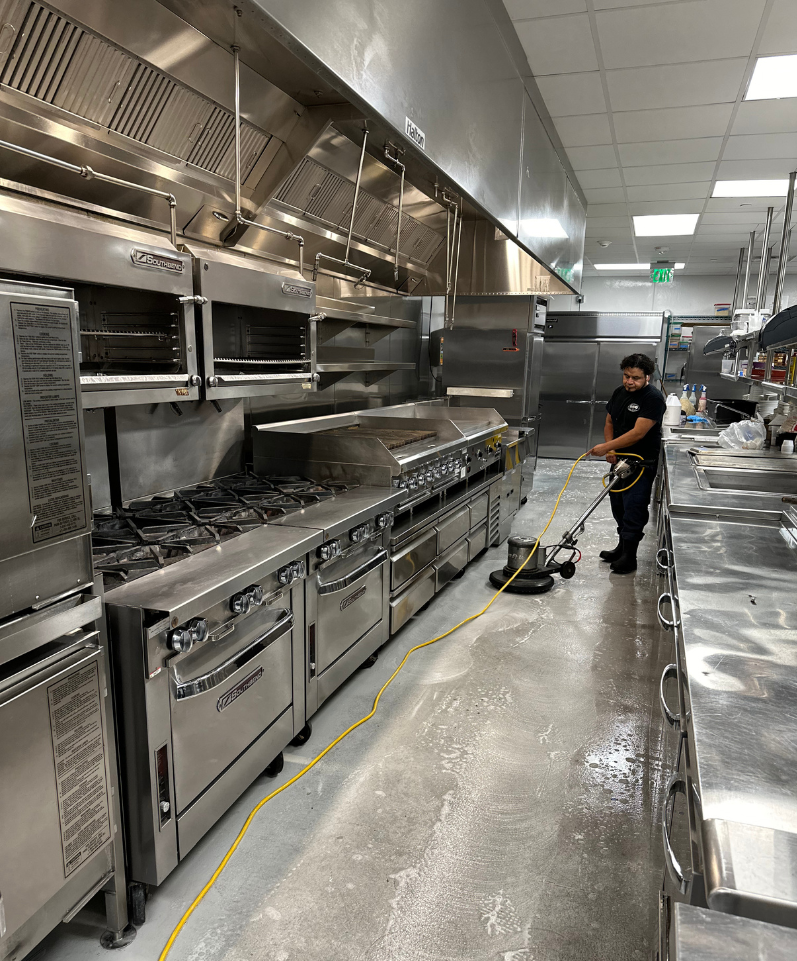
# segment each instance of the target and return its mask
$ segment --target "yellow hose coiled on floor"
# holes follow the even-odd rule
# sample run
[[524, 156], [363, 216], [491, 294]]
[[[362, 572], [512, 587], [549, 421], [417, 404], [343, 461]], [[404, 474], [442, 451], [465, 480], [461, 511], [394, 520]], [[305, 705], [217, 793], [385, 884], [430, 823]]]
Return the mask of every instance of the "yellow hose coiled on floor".
[[[244, 837], [256, 815], [264, 805], [299, 780], [348, 735], [372, 718], [376, 712], [382, 695], [404, 666], [412, 654], [445, 638], [466, 624], [482, 616], [491, 606], [498, 597], [520, 573], [534, 554], [542, 537], [550, 526], [558, 509], [562, 497], [570, 481], [576, 466], [587, 456], [586, 452], [574, 462], [558, 495], [550, 517], [525, 561], [479, 612], [466, 618], [445, 632], [408, 650], [401, 662], [377, 693], [370, 712], [354, 723], [328, 745], [311, 761], [295, 775], [260, 801], [251, 811], [235, 839], [217, 868], [183, 915], [171, 934], [159, 956], [159, 961], [165, 961], [183, 927], [219, 877]], [[621, 456], [639, 456], [625, 454]]]

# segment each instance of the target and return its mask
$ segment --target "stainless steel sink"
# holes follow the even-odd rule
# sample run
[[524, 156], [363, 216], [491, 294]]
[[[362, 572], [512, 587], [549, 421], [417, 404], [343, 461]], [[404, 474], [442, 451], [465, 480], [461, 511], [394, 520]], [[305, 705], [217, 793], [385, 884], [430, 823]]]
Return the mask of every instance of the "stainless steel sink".
[[779, 495], [797, 495], [797, 456], [775, 453], [713, 450], [691, 452], [692, 460], [698, 483], [702, 489], [720, 490]]

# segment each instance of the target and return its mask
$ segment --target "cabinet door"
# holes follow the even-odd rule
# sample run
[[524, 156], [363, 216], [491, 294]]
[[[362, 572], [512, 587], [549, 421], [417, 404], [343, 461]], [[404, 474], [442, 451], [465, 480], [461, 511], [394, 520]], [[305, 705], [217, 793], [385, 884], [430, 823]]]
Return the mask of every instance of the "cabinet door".
[[590, 436], [594, 379], [598, 355], [598, 344], [594, 342], [545, 342], [540, 395], [540, 422], [538, 456], [545, 457], [574, 458], [587, 451]]

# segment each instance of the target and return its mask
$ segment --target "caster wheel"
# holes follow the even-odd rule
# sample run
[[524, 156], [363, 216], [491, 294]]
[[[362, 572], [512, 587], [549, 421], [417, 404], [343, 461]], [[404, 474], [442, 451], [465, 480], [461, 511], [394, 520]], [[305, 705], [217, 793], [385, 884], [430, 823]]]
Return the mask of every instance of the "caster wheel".
[[563, 563], [559, 572], [561, 577], [565, 579], [570, 579], [575, 575], [576, 571], [575, 563], [568, 561]]
[[312, 734], [312, 728], [310, 723], [308, 722], [290, 742], [291, 746], [298, 747], [308, 742]]
[[118, 935], [112, 931], [107, 931], [101, 936], [100, 943], [103, 948], [107, 950], [112, 950], [124, 947], [131, 943], [136, 938], [136, 927], [130, 924]]
[[378, 658], [378, 653], [374, 653], [364, 660], [358, 669], [360, 670], [364, 670], [372, 668], [377, 662]]
[[454, 576], [453, 579], [459, 579], [463, 577], [465, 573], [466, 569], [467, 568], [463, 568], [462, 570], [457, 572]]
[[137, 927], [142, 926], [146, 920], [146, 885], [138, 882], [130, 882], [128, 885], [128, 908], [130, 923]]
[[265, 768], [264, 773], [267, 777], [275, 777], [282, 772], [284, 765], [284, 756], [281, 751], [274, 760]]

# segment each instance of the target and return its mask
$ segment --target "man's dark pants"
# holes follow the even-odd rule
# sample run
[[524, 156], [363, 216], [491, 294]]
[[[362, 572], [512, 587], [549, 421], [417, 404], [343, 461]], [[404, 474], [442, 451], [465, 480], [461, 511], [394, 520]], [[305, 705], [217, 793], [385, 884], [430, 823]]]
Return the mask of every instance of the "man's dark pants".
[[[644, 536], [644, 530], [649, 518], [649, 505], [656, 474], [656, 468], [645, 467], [641, 477], [629, 490], [619, 493], [610, 492], [610, 500], [612, 512], [617, 524], [619, 536], [622, 540], [638, 544]], [[638, 475], [635, 471], [634, 478]]]

